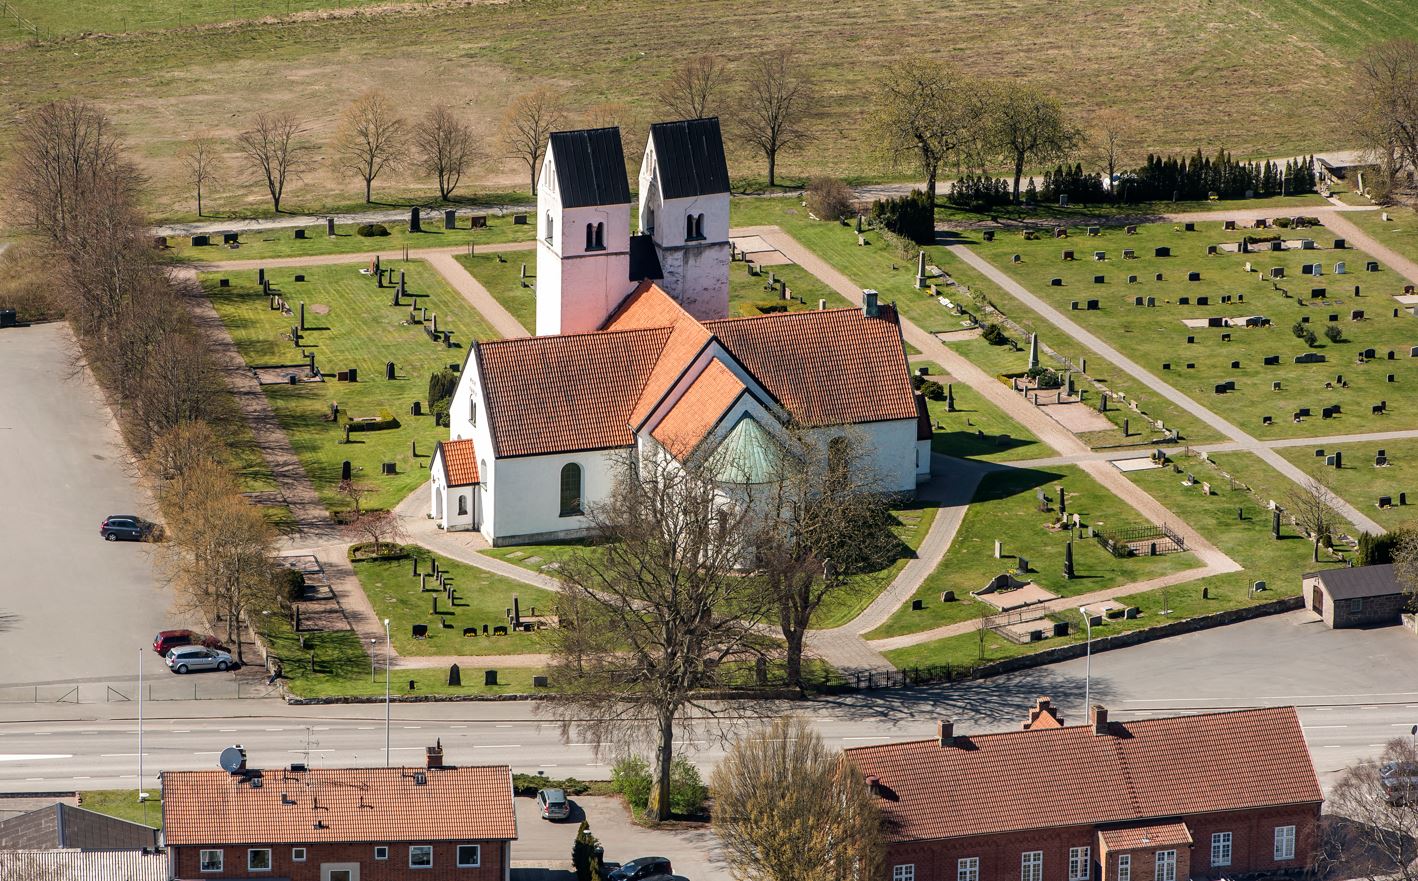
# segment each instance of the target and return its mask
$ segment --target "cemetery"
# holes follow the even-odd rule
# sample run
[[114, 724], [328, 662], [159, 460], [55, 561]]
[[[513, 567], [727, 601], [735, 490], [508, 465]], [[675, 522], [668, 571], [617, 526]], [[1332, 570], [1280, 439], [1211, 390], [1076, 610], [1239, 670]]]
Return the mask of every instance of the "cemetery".
[[[1111, 278], [1112, 293], [1100, 293], [1088, 266], [1061, 259], [1057, 242], [1010, 235], [976, 245], [978, 250], [1036, 294], [1064, 311], [1082, 295], [1101, 300], [1098, 309], [1070, 311], [1070, 317], [1101, 335], [1153, 373], [1204, 404], [1232, 414], [1242, 427], [1264, 438], [1352, 432], [1356, 421], [1369, 426], [1381, 414], [1383, 429], [1418, 428], [1418, 413], [1402, 406], [1404, 384], [1418, 383], [1418, 322], [1396, 297], [1403, 297], [1404, 282], [1395, 272], [1366, 270], [1371, 260], [1353, 247], [1334, 248], [1335, 237], [1317, 226], [1302, 230], [1225, 230], [1221, 222], [1195, 224], [1196, 232], [1185, 232], [1171, 224], [1143, 225], [1134, 236], [1108, 226], [1092, 242], [1107, 243], [1110, 237], [1138, 244], [1138, 257], [1131, 261], [1144, 281], [1130, 285]], [[1206, 254], [1207, 244], [1235, 242], [1252, 235], [1314, 244], [1284, 250]], [[1189, 272], [1201, 272], [1202, 282], [1186, 281]], [[1009, 260], [1014, 252], [1024, 255], [1020, 264]], [[1150, 256], [1164, 247], [1172, 256]], [[1317, 265], [1320, 276], [1301, 272]], [[1056, 277], [1064, 281], [1059, 288], [1047, 283]]]
[[1411, 208], [1394, 207], [1380, 211], [1346, 213], [1345, 218], [1378, 241], [1412, 260], [1418, 261], [1418, 212]]
[[394, 558], [352, 562], [355, 572], [379, 619], [388, 618], [394, 647], [401, 656], [463, 656], [538, 653], [544, 651], [538, 631], [555, 624], [553, 610], [555, 593], [436, 555], [423, 548], [407, 544]]
[[1047, 455], [1048, 451], [1034, 435], [969, 386], [943, 375], [939, 366], [931, 362], [920, 360], [912, 362], [913, 375], [919, 376], [933, 429], [932, 452], [953, 456], [999, 462], [1013, 461]]
[[1334, 493], [1388, 529], [1412, 525], [1418, 518], [1418, 439], [1343, 442], [1287, 447], [1276, 451], [1298, 467], [1327, 481]]
[[[1115, 558], [1088, 532], [1147, 525], [1139, 514], [1076, 467], [1068, 466], [1048, 470], [1016, 469], [985, 475], [947, 554], [912, 597], [885, 624], [865, 636], [871, 640], [924, 631], [993, 614], [1009, 603], [996, 595], [989, 603], [971, 597], [1000, 575], [1008, 575], [1059, 596], [1072, 596], [1148, 579], [1194, 567], [1197, 559], [1190, 553]], [[1073, 577], [1065, 577], [1065, 560], [1071, 555]], [[1064, 508], [1059, 509], [1059, 486], [1064, 491]], [[1020, 571], [1022, 562], [1027, 563], [1029, 571]]]
[[[371, 491], [362, 504], [367, 509], [390, 508], [427, 479], [427, 466], [435, 444], [446, 436], [446, 430], [434, 424], [426, 399], [429, 375], [443, 368], [461, 368], [470, 341], [494, 336], [482, 318], [424, 262], [384, 263], [385, 286], [358, 264], [202, 274], [201, 283], [248, 365], [275, 382], [261, 386], [325, 506], [333, 511], [353, 507], [338, 491], [347, 461], [350, 478]], [[392, 305], [403, 273], [401, 305]], [[308, 381], [312, 362], [320, 381]], [[291, 383], [280, 378], [294, 373], [298, 381]]]

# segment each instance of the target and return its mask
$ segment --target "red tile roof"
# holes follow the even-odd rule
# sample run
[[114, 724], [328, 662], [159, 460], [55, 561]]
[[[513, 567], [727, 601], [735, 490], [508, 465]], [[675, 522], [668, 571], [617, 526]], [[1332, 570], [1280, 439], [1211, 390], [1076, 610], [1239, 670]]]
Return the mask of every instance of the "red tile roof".
[[934, 839], [1062, 826], [1114, 823], [1215, 811], [1321, 802], [1321, 793], [1294, 707], [1282, 707], [1111, 723], [1108, 735], [1095, 735], [1091, 725], [956, 737], [951, 747], [932, 740], [847, 749], [846, 754], [867, 777], [878, 777], [883, 795], [880, 803], [897, 840]]
[[460, 439], [440, 442], [437, 446], [435, 453], [436, 458], [441, 453], [440, 459], [444, 472], [446, 486], [453, 487], [479, 484], [478, 463], [473, 439]]
[[476, 350], [496, 456], [507, 457], [629, 446], [635, 437], [630, 427], [631, 415], [672, 331], [667, 327], [649, 329], [523, 338], [477, 343]]
[[650, 434], [680, 460], [687, 457], [746, 389], [737, 376], [717, 358], [710, 362]]
[[801, 424], [811, 427], [889, 420], [918, 419], [910, 381], [904, 349], [894, 312], [883, 308], [881, 317], [868, 317], [859, 309], [847, 308], [771, 314], [753, 317], [709, 321], [705, 324], [734, 356]]
[[644, 384], [640, 398], [632, 412], [630, 420], [632, 426], [637, 429], [670, 387], [711, 339], [710, 332], [653, 282], [644, 282], [606, 322], [605, 330], [622, 330], [669, 327], [672, 331], [654, 368]]
[[[296, 773], [278, 769], [263, 771], [261, 787], [221, 770], [164, 772], [162, 778], [164, 832], [168, 845], [365, 842], [513, 840], [517, 835], [509, 769], [506, 765], [432, 770], [395, 768], [317, 769]], [[414, 774], [425, 774], [426, 784], [417, 785]]]
[[1189, 845], [1194, 841], [1185, 823], [1180, 821], [1103, 830], [1099, 833], [1104, 845], [1109, 851], [1132, 850], [1146, 848]]

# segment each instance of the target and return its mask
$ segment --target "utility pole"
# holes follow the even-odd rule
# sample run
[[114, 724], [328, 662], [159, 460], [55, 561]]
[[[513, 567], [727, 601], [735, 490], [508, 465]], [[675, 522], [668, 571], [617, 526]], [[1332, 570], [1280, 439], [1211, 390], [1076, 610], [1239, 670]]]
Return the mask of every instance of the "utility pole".
[[390, 758], [391, 752], [390, 743], [391, 713], [390, 660], [391, 656], [390, 639], [390, 620], [387, 618], [383, 621], [386, 633], [386, 718], [385, 745], [385, 766], [390, 768]]

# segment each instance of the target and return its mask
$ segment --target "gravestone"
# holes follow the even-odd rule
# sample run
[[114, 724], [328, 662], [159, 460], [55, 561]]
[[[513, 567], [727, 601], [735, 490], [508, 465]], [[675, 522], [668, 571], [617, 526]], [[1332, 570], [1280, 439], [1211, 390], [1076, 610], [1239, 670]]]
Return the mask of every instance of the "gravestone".
[[1127, 280], [1128, 284], [1136, 284], [1139, 278], [1135, 275], [1128, 275]]
[[410, 209], [409, 227], [409, 232], [421, 232], [421, 221], [419, 209], [416, 205]]
[[1105, 275], [1094, 275], [1093, 278], [1093, 284], [1105, 284]]
[[1062, 252], [1061, 259], [1065, 261], [1071, 261], [1075, 259], [1075, 252], [1072, 250], [1063, 250]]
[[1055, 239], [1067, 237], [1066, 228], [1062, 227], [1055, 227], [1053, 233]]
[[1106, 251], [1094, 251], [1093, 256], [1095, 262], [1101, 262], [1106, 260]]
[[451, 687], [461, 687], [461, 673], [458, 665], [454, 662], [449, 669], [447, 679], [447, 685]]
[[198, 247], [208, 246], [210, 243], [210, 236], [200, 234], [191, 236], [191, 246]]
[[1022, 262], [1022, 255], [1016, 253], [1012, 255], [1012, 263], [1018, 264]]
[[1379, 265], [1377, 261], [1367, 261], [1365, 267], [1366, 271], [1371, 272], [1375, 272], [1379, 271]]
[[1123, 259], [1135, 259], [1136, 255], [1134, 249], [1123, 249]]
[[1095, 311], [1100, 309], [1100, 301], [1096, 299], [1091, 299], [1086, 301], [1086, 311]]
[[1169, 247], [1163, 246], [1159, 246], [1154, 249], [1154, 257], [1159, 258], [1170, 257], [1171, 255]]
[[1184, 225], [1184, 231], [1190, 232], [1194, 232], [1196, 228], [1194, 222], [1186, 222]]
[[1347, 273], [1346, 264], [1344, 261], [1339, 261], [1334, 264], [1333, 273], [1337, 275]]
[[[982, 232], [982, 237], [985, 242], [993, 242], [995, 234], [993, 230], [986, 230]], [[860, 226], [860, 215], [858, 215], [858, 223]]]
[[1100, 235], [1101, 231], [1100, 227], [1096, 226], [1091, 226], [1087, 228], [1087, 235], [1089, 236], [1096, 237]]
[[296, 228], [294, 231], [294, 238], [298, 240], [302, 240], [306, 239], [306, 230], [303, 228]]
[[1061, 278], [1055, 277], [1050, 279], [1050, 285], [1056, 287], [1063, 286], [1063, 279]]
[[1214, 256], [1218, 254], [1218, 245], [1212, 244], [1207, 246], [1207, 256]]
[[448, 230], [452, 230], [457, 228], [457, 224], [456, 209], [445, 209], [444, 214], [444, 227]]

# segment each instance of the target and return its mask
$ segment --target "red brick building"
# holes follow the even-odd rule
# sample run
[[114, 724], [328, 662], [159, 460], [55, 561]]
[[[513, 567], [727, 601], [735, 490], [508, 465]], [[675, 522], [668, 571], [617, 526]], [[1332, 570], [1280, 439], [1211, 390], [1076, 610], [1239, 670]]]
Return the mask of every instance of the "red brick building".
[[510, 877], [510, 843], [518, 837], [508, 766], [456, 767], [443, 764], [442, 747], [429, 747], [426, 768], [303, 769], [302, 765], [266, 770], [243, 767], [237, 771], [163, 772], [162, 779], [164, 833], [175, 879], [182, 881], [226, 881], [233, 878], [278, 881], [507, 881]]
[[1294, 708], [1284, 707], [1120, 722], [1108, 720], [1105, 708], [1095, 705], [1087, 725], [1065, 726], [1044, 698], [1019, 732], [957, 736], [950, 722], [940, 722], [936, 739], [846, 750], [873, 788], [888, 825], [889, 846], [883, 876], [886, 881], [1174, 881], [1302, 872], [1311, 862], [1323, 798]]

